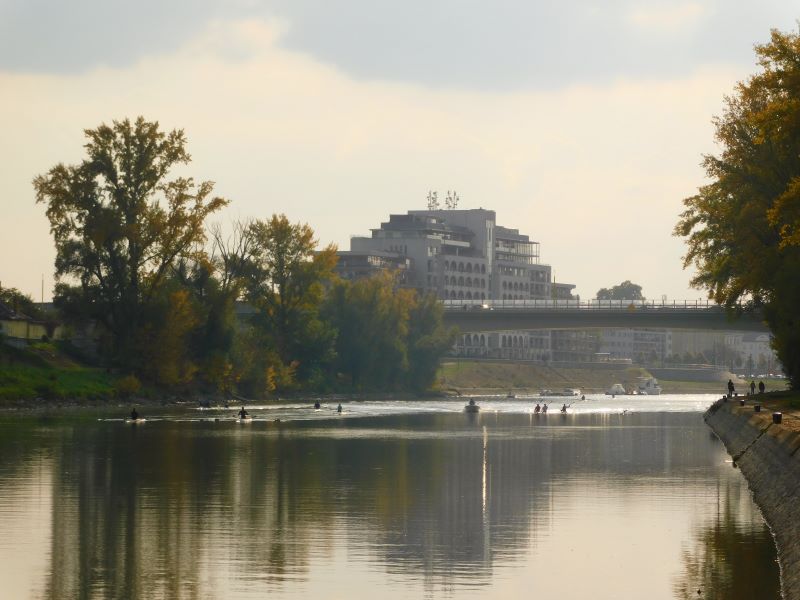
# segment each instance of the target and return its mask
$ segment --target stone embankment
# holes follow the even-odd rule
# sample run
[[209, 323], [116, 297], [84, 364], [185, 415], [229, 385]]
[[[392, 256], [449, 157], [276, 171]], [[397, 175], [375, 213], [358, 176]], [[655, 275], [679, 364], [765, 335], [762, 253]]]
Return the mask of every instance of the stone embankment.
[[755, 412], [754, 403], [748, 400], [743, 407], [737, 399], [728, 401], [718, 400], [705, 414], [705, 421], [722, 441], [749, 484], [755, 499], [771, 529], [777, 545], [781, 574], [781, 586], [785, 600], [800, 600], [800, 432], [796, 428], [774, 423], [772, 412]]

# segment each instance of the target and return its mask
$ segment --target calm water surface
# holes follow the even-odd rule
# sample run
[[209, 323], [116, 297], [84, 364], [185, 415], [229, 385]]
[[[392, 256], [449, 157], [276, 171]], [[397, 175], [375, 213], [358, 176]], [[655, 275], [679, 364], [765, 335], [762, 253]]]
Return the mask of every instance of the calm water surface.
[[44, 418], [0, 414], [0, 598], [461, 598], [632, 599], [716, 598], [728, 600], [780, 597], [774, 544], [741, 476], [700, 416], [710, 396], [666, 396], [645, 399], [590, 397], [571, 406], [569, 415], [533, 416], [531, 399], [482, 398], [480, 415], [463, 414], [463, 401], [345, 403], [342, 416], [326, 403], [318, 412], [303, 404], [255, 408], [253, 424], [236, 424], [233, 410], [167, 409], [135, 427], [111, 416], [70, 415]]

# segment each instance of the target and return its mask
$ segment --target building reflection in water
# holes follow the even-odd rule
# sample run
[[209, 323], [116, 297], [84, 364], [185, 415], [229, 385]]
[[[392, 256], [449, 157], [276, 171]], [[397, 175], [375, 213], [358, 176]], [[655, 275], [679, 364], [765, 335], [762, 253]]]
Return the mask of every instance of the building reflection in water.
[[[569, 597], [613, 597], [649, 589], [651, 598], [685, 597], [687, 591], [701, 589], [708, 597], [743, 598], [747, 595], [711, 595], [713, 590], [746, 589], [741, 579], [777, 582], [774, 547], [738, 473], [723, 464], [724, 451], [695, 414], [536, 416], [486, 413], [472, 417], [453, 414], [413, 415], [236, 428], [227, 423], [156, 422], [139, 428], [110, 423], [54, 427], [47, 436], [34, 435], [0, 463], [0, 483], [4, 491], [22, 481], [11, 476], [43, 452], [52, 457], [51, 482], [44, 490], [51, 530], [43, 596], [49, 598], [259, 597], [265, 594], [350, 596], [408, 596], [411, 588], [433, 596], [463, 585], [488, 597], [535, 591]], [[607, 578], [607, 571], [622, 566], [626, 573], [645, 572], [647, 577]]]

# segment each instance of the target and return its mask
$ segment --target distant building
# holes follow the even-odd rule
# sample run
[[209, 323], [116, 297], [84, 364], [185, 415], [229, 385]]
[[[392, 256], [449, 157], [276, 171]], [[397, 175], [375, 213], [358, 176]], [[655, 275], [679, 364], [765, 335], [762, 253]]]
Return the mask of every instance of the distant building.
[[599, 342], [599, 352], [606, 355], [611, 359], [628, 359], [640, 363], [664, 363], [672, 354], [672, 332], [668, 330], [644, 329], [605, 329], [600, 331]]
[[[480, 209], [412, 210], [405, 214], [393, 214], [368, 236], [352, 236], [349, 251], [340, 251], [337, 271], [342, 278], [351, 279], [368, 276], [380, 269], [389, 268], [400, 272], [403, 284], [423, 292], [433, 293], [442, 300], [457, 301], [507, 301], [560, 298], [572, 298], [573, 284], [553, 283], [551, 266], [540, 263], [540, 245], [517, 230], [497, 225], [495, 211]], [[454, 351], [456, 355], [546, 361], [551, 360], [551, 335], [549, 331], [506, 331], [465, 334], [457, 342]]]
[[14, 310], [7, 304], [0, 302], [0, 333], [12, 344], [18, 345], [45, 339], [57, 338], [61, 336], [61, 327], [56, 324], [37, 320]]
[[756, 372], [763, 373], [771, 373], [782, 368], [771, 346], [771, 338], [769, 334], [759, 333], [727, 332], [724, 339], [725, 346], [737, 354], [744, 371], [749, 375]]
[[394, 253], [375, 250], [373, 251], [342, 251], [336, 252], [339, 258], [336, 269], [339, 276], [344, 279], [353, 280], [369, 277], [380, 271], [389, 270], [396, 272], [398, 277], [398, 282], [402, 285], [408, 285], [411, 265], [411, 259]]

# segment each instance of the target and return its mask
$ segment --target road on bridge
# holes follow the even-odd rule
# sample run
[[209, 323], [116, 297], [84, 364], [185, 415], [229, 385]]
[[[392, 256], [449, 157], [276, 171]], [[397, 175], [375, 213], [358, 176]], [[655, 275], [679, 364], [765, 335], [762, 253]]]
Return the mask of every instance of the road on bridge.
[[667, 305], [641, 304], [624, 306], [604, 307], [588, 303], [584, 305], [531, 305], [501, 306], [476, 303], [457, 305], [448, 302], [445, 306], [444, 322], [448, 325], [457, 327], [462, 332], [553, 329], [640, 328], [650, 328], [688, 330], [723, 330], [757, 332], [770, 332], [761, 315], [752, 313], [743, 313], [737, 316], [730, 316], [725, 309], [716, 305], [705, 306], [701, 305], [683, 306], [675, 304]]

